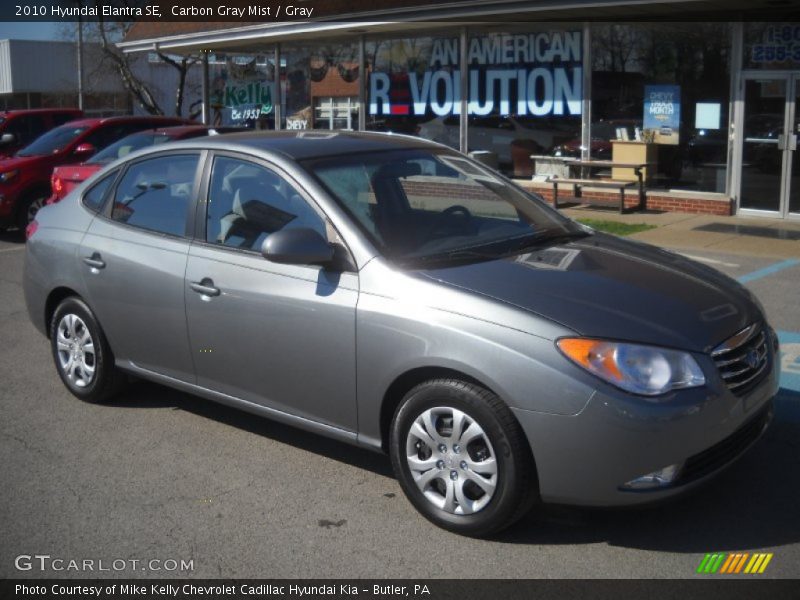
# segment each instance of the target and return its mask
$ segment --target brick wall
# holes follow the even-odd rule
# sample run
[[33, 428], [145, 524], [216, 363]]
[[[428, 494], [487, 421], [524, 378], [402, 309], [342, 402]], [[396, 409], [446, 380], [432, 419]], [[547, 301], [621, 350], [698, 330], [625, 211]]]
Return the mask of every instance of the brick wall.
[[[731, 199], [714, 199], [699, 197], [692, 198], [683, 194], [679, 195], [656, 191], [647, 191], [647, 210], [654, 210], [723, 216], [733, 215], [734, 205]], [[609, 207], [619, 207], [619, 192], [593, 191], [582, 190], [582, 199], [587, 199], [608, 202]], [[537, 193], [552, 204], [553, 193], [552, 185], [521, 181], [516, 181], [530, 191]], [[625, 208], [634, 207], [638, 204], [638, 191], [634, 192], [626, 192], [625, 201]], [[569, 188], [559, 191], [559, 204], [574, 202], [570, 196]]]

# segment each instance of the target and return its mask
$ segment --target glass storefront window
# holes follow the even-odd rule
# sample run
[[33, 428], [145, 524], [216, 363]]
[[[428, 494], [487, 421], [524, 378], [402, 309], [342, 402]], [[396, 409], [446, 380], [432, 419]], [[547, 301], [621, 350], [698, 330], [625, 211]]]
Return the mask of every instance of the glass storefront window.
[[458, 71], [459, 47], [457, 34], [451, 34], [434, 37], [370, 40], [365, 43], [365, 53], [368, 72], [366, 129], [370, 130], [385, 131], [421, 136], [457, 148], [459, 144], [460, 82]]
[[724, 192], [727, 172], [730, 77], [730, 26], [724, 23], [639, 23], [635, 24], [592, 24], [592, 113], [590, 153], [592, 158], [631, 162], [646, 162], [653, 165], [647, 169], [648, 187], [717, 192]]
[[328, 43], [310, 44], [281, 44], [282, 126], [286, 129], [356, 129], [358, 122], [358, 87], [359, 83], [358, 46], [356, 42], [332, 41]]
[[583, 97], [582, 45], [583, 35], [581, 25], [549, 26], [545, 29], [516, 28], [503, 31], [470, 29], [467, 52], [468, 76], [468, 150], [490, 152], [492, 163], [496, 160], [501, 170], [519, 177], [530, 177], [534, 167], [530, 155], [552, 155], [580, 154], [582, 101]]
[[257, 54], [217, 54], [209, 57], [209, 96], [211, 111], [211, 124], [218, 126], [240, 126], [262, 129], [274, 129], [274, 100], [276, 96], [274, 55], [274, 51], [267, 51]]

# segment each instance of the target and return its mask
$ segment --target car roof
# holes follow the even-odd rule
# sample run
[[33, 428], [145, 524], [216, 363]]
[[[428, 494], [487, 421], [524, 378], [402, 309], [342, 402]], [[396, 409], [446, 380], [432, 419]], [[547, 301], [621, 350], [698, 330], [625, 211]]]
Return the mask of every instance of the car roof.
[[210, 149], [229, 149], [233, 146], [250, 148], [255, 150], [280, 153], [293, 160], [300, 160], [358, 153], [368, 153], [401, 149], [440, 148], [445, 146], [416, 137], [399, 134], [372, 132], [306, 130], [298, 132], [288, 131], [257, 131], [238, 133], [232, 133], [177, 142], [177, 146], [196, 147], [201, 139], [202, 147]]
[[160, 127], [136, 133], [148, 133], [170, 137], [180, 138], [182, 136], [188, 135], [201, 132], [207, 132], [213, 130], [222, 133], [235, 130], [240, 130], [243, 128], [223, 127], [218, 127], [202, 125], [174, 125], [176, 126]]
[[13, 109], [0, 111], [0, 115], [7, 118], [20, 115], [39, 114], [71, 113], [76, 114], [82, 114], [82, 110], [75, 108], [39, 108], [35, 109]]
[[83, 118], [70, 121], [63, 125], [93, 127], [101, 124], [114, 123], [140, 123], [167, 124], [164, 122], [169, 122], [176, 123], [182, 120], [178, 117], [146, 116], [119, 116], [115, 117], [93, 118]]

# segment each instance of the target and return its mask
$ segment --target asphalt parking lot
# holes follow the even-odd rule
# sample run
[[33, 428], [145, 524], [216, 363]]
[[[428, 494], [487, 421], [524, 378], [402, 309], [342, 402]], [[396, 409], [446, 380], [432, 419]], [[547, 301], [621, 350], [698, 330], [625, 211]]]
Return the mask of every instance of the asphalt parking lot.
[[[800, 577], [800, 480], [800, 305], [800, 265], [778, 258], [691, 250], [682, 251], [736, 277], [743, 278], [765, 305], [773, 326], [782, 333], [784, 373], [775, 422], [764, 439], [740, 462], [693, 496], [653, 508], [637, 510], [592, 510], [558, 507], [538, 509], [505, 534], [491, 540], [471, 540], [437, 529], [422, 518], [404, 498], [385, 457], [321, 438], [152, 384], [136, 383], [111, 405], [82, 404], [65, 390], [52, 367], [48, 344], [28, 321], [21, 290], [23, 244], [9, 235], [0, 235], [0, 483], [0, 577], [116, 576], [127, 577], [239, 577], [536, 578], [693, 577], [706, 552], [771, 552], [775, 555], [763, 577]], [[193, 571], [146, 571], [139, 568], [107, 573], [16, 571], [15, 557], [38, 554], [69, 560], [192, 560]]]

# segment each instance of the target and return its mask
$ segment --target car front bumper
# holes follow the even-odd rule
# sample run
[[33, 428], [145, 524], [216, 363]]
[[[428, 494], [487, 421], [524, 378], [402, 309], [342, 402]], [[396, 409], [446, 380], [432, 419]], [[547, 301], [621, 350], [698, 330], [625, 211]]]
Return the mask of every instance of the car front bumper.
[[[772, 399], [778, 391], [779, 367], [774, 353], [771, 349], [769, 371], [760, 382], [745, 395], [736, 396], [721, 384], [679, 391], [657, 403], [607, 389], [595, 392], [582, 412], [573, 416], [555, 415], [520, 409], [512, 409], [531, 445], [536, 463], [541, 499], [546, 502], [595, 506], [621, 506], [649, 503], [680, 494], [699, 485], [731, 464], [761, 437], [772, 417]], [[680, 471], [672, 482], [662, 487], [646, 489], [624, 489], [626, 483], [671, 465], [679, 465]]]

